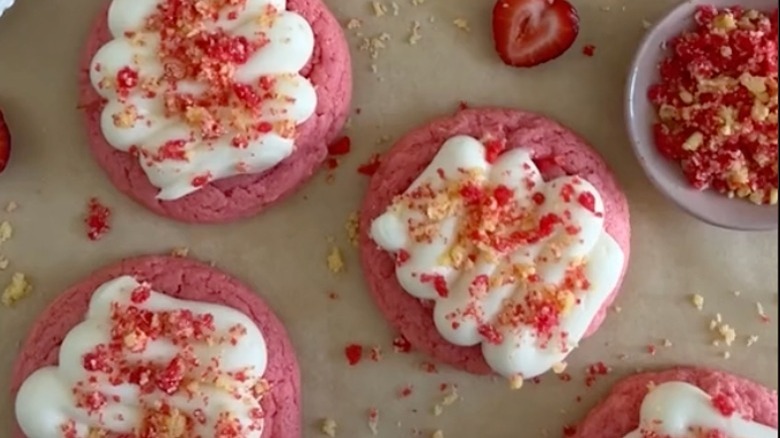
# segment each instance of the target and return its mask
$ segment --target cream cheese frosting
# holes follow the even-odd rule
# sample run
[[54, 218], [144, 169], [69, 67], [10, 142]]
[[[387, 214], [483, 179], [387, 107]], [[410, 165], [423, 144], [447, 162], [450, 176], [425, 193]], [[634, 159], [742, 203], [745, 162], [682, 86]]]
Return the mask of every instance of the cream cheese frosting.
[[640, 428], [624, 436], [627, 438], [643, 438], [654, 432], [658, 436], [673, 438], [696, 438], [712, 431], [719, 431], [721, 438], [778, 438], [778, 431], [768, 426], [744, 419], [737, 413], [725, 414], [717, 409], [713, 400], [709, 395], [697, 387], [684, 382], [667, 382], [652, 388], [644, 399], [641, 408]]
[[310, 60], [314, 47], [314, 35], [310, 24], [300, 15], [286, 10], [286, 0], [251, 0], [198, 2], [213, 9], [202, 11], [188, 1], [183, 8], [172, 0], [113, 0], [108, 11], [108, 23], [112, 39], [97, 52], [90, 65], [90, 78], [94, 88], [106, 102], [100, 121], [102, 133], [112, 147], [135, 155], [153, 186], [159, 188], [158, 200], [179, 199], [213, 181], [237, 175], [263, 173], [293, 154], [296, 127], [313, 115], [317, 102], [315, 87], [299, 72]]
[[0, 18], [6, 10], [7, 10], [14, 5], [14, 0], [0, 0]]
[[396, 257], [396, 277], [405, 291], [416, 298], [435, 301], [434, 320], [438, 331], [448, 342], [460, 346], [480, 345], [485, 360], [495, 372], [513, 378], [531, 378], [541, 374], [563, 361], [582, 338], [591, 322], [618, 284], [625, 257], [618, 243], [604, 230], [604, 207], [599, 193], [590, 183], [574, 175], [544, 181], [528, 150], [523, 148], [510, 149], [493, 159], [490, 155], [496, 148], [495, 141], [456, 136], [446, 141], [430, 164], [403, 194], [397, 197], [387, 211], [372, 222], [370, 233], [376, 244]]
[[16, 419], [27, 438], [87, 438], [92, 433], [110, 432], [135, 436], [180, 436], [208, 438], [218, 436], [261, 437], [263, 428], [263, 413], [260, 400], [269, 387], [263, 378], [267, 362], [267, 351], [263, 335], [251, 319], [237, 310], [220, 305], [176, 299], [158, 292], [129, 276], [123, 276], [101, 285], [93, 294], [84, 320], [68, 332], [60, 347], [58, 365], [38, 369], [24, 381], [15, 399]]

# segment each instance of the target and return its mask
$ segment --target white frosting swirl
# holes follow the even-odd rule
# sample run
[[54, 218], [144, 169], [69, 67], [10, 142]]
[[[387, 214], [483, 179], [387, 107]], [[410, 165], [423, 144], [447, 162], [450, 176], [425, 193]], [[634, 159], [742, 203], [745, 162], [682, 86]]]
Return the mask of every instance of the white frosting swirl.
[[[258, 385], [266, 385], [262, 379], [267, 363], [266, 345], [262, 334], [252, 320], [237, 310], [219, 305], [177, 299], [149, 290], [149, 298], [140, 305], [132, 301], [133, 293], [141, 286], [133, 277], [123, 276], [105, 283], [94, 292], [85, 319], [67, 334], [61, 346], [58, 365], [38, 369], [23, 382], [15, 401], [16, 419], [27, 438], [86, 438], [93, 428], [116, 433], [137, 433], [149, 419], [150, 412], [163, 412], [161, 406], [176, 411], [176, 415], [167, 417], [168, 427], [181, 426], [184, 418], [191, 420], [195, 428], [187, 435], [177, 435], [170, 431], [172, 436], [217, 436], [215, 429], [224, 426], [222, 419], [226, 417], [240, 425], [243, 437], [259, 438], [262, 433], [262, 422]], [[157, 387], [142, 389], [141, 385], [127, 382], [127, 375], [117, 385], [106, 372], [86, 370], [85, 363], [89, 354], [111, 344], [112, 330], [116, 330], [115, 308], [123, 312], [130, 305], [149, 312], [191, 311], [193, 315], [212, 315], [214, 331], [222, 340], [197, 342], [193, 341], [182, 344], [168, 338], [151, 338], [142, 351], [121, 350], [126, 364], [113, 363], [113, 368], [164, 366], [183, 354], [193, 355], [198, 363], [191, 363], [184, 371], [189, 382], [170, 395]], [[103, 401], [99, 410], [85, 407], [84, 401], [90, 392]], [[224, 341], [224, 335], [235, 332], [239, 328], [242, 335], [230, 337], [231, 341]], [[156, 382], [161, 374], [152, 374], [151, 381]], [[63, 434], [67, 428], [73, 435]]]
[[[90, 76], [94, 89], [107, 101], [101, 116], [101, 129], [108, 143], [120, 151], [140, 152], [139, 160], [151, 183], [160, 189], [158, 200], [174, 200], [198, 190], [204, 183], [245, 173], [260, 173], [273, 167], [292, 154], [294, 147], [294, 136], [289, 129], [307, 120], [315, 112], [317, 97], [313, 84], [298, 73], [308, 62], [313, 52], [314, 36], [310, 24], [300, 15], [285, 10], [286, 0], [248, 0], [235, 17], [229, 16], [226, 9], [217, 22], [205, 22], [205, 31], [222, 30], [230, 36], [242, 36], [251, 41], [265, 39], [266, 43], [249, 57], [245, 63], [237, 65], [232, 77], [235, 82], [256, 87], [260, 78], [272, 78], [274, 82], [272, 92], [274, 96], [263, 100], [255, 119], [240, 118], [220, 137], [204, 139], [182, 116], [171, 116], [165, 113], [164, 87], [171, 87], [167, 82], [153, 83], [163, 74], [166, 64], [160, 59], [160, 35], [145, 30], [148, 19], [163, 0], [113, 0], [108, 13], [108, 23], [113, 39], [104, 45], [93, 58], [90, 68]], [[235, 134], [235, 123], [245, 126], [261, 121], [272, 124], [274, 129], [249, 140], [247, 144], [237, 147], [232, 144]], [[115, 86], [119, 72], [127, 66], [136, 72], [143, 86], [133, 87], [128, 96], [119, 96]], [[184, 142], [185, 159], [154, 159], [168, 142]], [[206, 83], [185, 78], [172, 87], [177, 91], [202, 96]], [[234, 110], [226, 107], [222, 116], [235, 118]], [[157, 91], [153, 96], [148, 93], [149, 87]]]
[[[487, 162], [485, 145], [472, 137], [458, 136], [446, 141], [431, 163], [402, 196], [372, 223], [371, 234], [378, 246], [405, 260], [397, 264], [396, 273], [400, 285], [410, 294], [421, 299], [435, 301], [434, 319], [439, 333], [448, 341], [459, 346], [481, 345], [484, 357], [494, 371], [505, 376], [529, 378], [542, 374], [564, 359], [578, 343], [618, 282], [625, 257], [616, 241], [604, 231], [603, 205], [599, 194], [591, 184], [577, 177], [564, 177], [545, 182], [535, 166], [527, 149], [519, 148], [503, 152], [493, 164]], [[513, 217], [506, 223], [497, 223], [484, 215], [475, 220], [484, 235], [500, 238], [533, 233], [545, 216], [552, 215], [563, 220], [546, 236], [517, 243], [507, 251], [484, 250], [484, 243], [475, 251], [461, 251], [465, 227], [469, 227], [462, 196], [452, 194], [453, 185], [463, 184], [464, 178], [480, 190], [489, 192], [501, 186], [508, 188], [514, 207], [504, 214]], [[561, 285], [573, 270], [579, 272], [589, 284]], [[422, 192], [438, 200], [422, 206], [415, 200]], [[583, 193], [590, 201], [588, 207], [576, 201]], [[563, 189], [572, 191], [565, 203], [561, 195]], [[471, 261], [466, 263], [452, 262], [464, 257]], [[420, 230], [428, 230], [427, 235], [419, 236]]]
[[710, 396], [699, 388], [684, 382], [666, 382], [652, 389], [645, 397], [641, 407], [640, 428], [626, 435], [625, 438], [641, 438], [647, 436], [647, 432], [654, 432], [668, 438], [694, 438], [705, 434], [696, 435], [695, 432], [719, 431], [724, 438], [778, 438], [778, 431], [768, 426], [744, 419], [737, 413], [728, 416], [724, 415], [716, 409]]
[[2, 16], [4, 12], [13, 6], [15, 0], [0, 0], [0, 16]]

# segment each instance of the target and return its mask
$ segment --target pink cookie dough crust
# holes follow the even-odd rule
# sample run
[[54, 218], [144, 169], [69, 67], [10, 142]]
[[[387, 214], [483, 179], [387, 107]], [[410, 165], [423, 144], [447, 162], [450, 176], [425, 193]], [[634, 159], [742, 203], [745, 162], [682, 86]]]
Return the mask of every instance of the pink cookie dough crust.
[[[260, 402], [267, 416], [263, 438], [295, 438], [301, 436], [300, 383], [300, 372], [294, 349], [281, 322], [255, 292], [234, 278], [195, 260], [162, 256], [147, 256], [122, 261], [117, 264], [99, 270], [63, 293], [39, 316], [26, 340], [22, 345], [12, 373], [11, 384], [11, 394], [14, 399], [24, 380], [33, 372], [42, 367], [57, 364], [60, 345], [68, 331], [82, 320], [87, 311], [90, 298], [97, 287], [110, 280], [125, 275], [131, 275], [150, 282], [153, 288], [176, 298], [221, 304], [238, 310], [249, 316], [261, 330], [267, 344], [268, 362], [265, 376], [271, 385], [271, 392]], [[16, 424], [13, 438], [26, 437]]]
[[288, 9], [301, 15], [311, 24], [315, 37], [315, 48], [310, 62], [301, 73], [311, 80], [317, 91], [318, 100], [315, 114], [299, 127], [295, 150], [292, 155], [270, 170], [261, 174], [236, 176], [215, 182], [188, 196], [172, 201], [162, 201], [155, 199], [159, 190], [151, 184], [139, 163], [127, 153], [115, 149], [106, 142], [100, 127], [100, 116], [103, 106], [101, 98], [92, 87], [89, 76], [89, 66], [95, 54], [110, 38], [107, 20], [108, 2], [95, 21], [89, 37], [79, 73], [80, 101], [83, 107], [92, 154], [114, 184], [119, 190], [157, 214], [180, 221], [195, 223], [216, 223], [233, 221], [258, 214], [271, 204], [291, 194], [311, 177], [327, 157], [327, 147], [340, 133], [348, 115], [352, 92], [352, 75], [349, 49], [340, 25], [321, 0], [287, 0]]
[[675, 368], [669, 370], [640, 374], [629, 377], [617, 383], [606, 398], [593, 409], [570, 436], [574, 438], [622, 438], [639, 426], [640, 408], [647, 391], [648, 384], [652, 383], [659, 384], [672, 381], [683, 381], [698, 387], [712, 396], [724, 393], [734, 401], [738, 411], [751, 420], [776, 428], [778, 423], [778, 407], [777, 392], [744, 378], [717, 371], [693, 368]]
[[440, 118], [414, 130], [401, 138], [381, 160], [381, 165], [373, 176], [363, 203], [359, 218], [361, 260], [368, 286], [380, 309], [390, 322], [415, 348], [453, 367], [477, 374], [488, 374], [492, 372], [482, 356], [479, 346], [461, 347], [451, 344], [441, 337], [434, 325], [431, 305], [423, 302], [406, 293], [396, 279], [394, 262], [391, 256], [375, 244], [369, 234], [371, 222], [385, 211], [395, 196], [403, 192], [429, 164], [444, 142], [455, 135], [469, 135], [479, 139], [487, 134], [506, 140], [509, 148], [525, 146], [533, 150], [536, 162], [546, 179], [565, 173], [582, 177], [595, 186], [601, 194], [605, 205], [605, 229], [617, 242], [625, 254], [625, 261], [619, 283], [591, 324], [586, 335], [592, 334], [602, 323], [607, 309], [617, 294], [627, 266], [630, 246], [630, 227], [627, 201], [604, 161], [584, 140], [556, 122], [537, 114], [507, 109], [480, 108], [461, 110], [453, 116]]

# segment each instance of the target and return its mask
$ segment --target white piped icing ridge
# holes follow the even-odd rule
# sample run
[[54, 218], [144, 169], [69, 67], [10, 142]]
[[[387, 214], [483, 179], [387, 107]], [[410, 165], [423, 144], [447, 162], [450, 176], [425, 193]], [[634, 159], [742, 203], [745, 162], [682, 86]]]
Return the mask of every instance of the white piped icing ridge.
[[494, 371], [508, 377], [532, 378], [545, 372], [564, 360], [582, 338], [591, 322], [618, 284], [625, 257], [618, 243], [604, 230], [604, 209], [600, 195], [590, 183], [574, 175], [544, 181], [527, 149], [519, 148], [502, 152], [504, 145], [489, 139], [482, 142], [468, 136], [456, 136], [446, 141], [430, 164], [403, 194], [397, 197], [385, 213], [374, 220], [370, 232], [375, 243], [396, 257], [396, 276], [401, 286], [414, 297], [435, 301], [434, 320], [439, 333], [448, 341], [459, 346], [481, 345], [483, 356]]
[[84, 320], [67, 333], [60, 348], [58, 365], [41, 368], [30, 375], [21, 385], [15, 401], [16, 419], [27, 438], [87, 438], [109, 432], [140, 438], [169, 437], [207, 438], [222, 436], [258, 438], [262, 435], [264, 416], [260, 401], [269, 388], [263, 377], [267, 362], [266, 344], [262, 334], [252, 320], [237, 310], [220, 305], [176, 299], [152, 290], [132, 277], [123, 276], [101, 285], [93, 294]]
[[102, 133], [111, 147], [136, 155], [151, 184], [160, 189], [157, 198], [163, 200], [179, 199], [213, 181], [237, 175], [261, 173], [275, 166], [292, 154], [295, 144], [296, 127], [314, 114], [318, 98], [313, 85], [299, 73], [309, 61], [314, 49], [314, 36], [310, 24], [300, 15], [286, 10], [286, 0], [212, 0], [208, 2], [181, 2], [177, 0], [112, 0], [108, 15], [108, 23], [113, 38], [96, 53], [90, 65], [90, 77], [94, 88], [106, 102], [100, 121]]
[[[643, 438], [648, 437], [665, 438], [778, 438], [778, 431], [768, 426], [744, 419], [728, 405], [728, 400], [715, 400], [696, 386], [683, 382], [667, 382], [652, 388], [645, 397], [641, 407], [640, 427], [625, 436], [625, 438]], [[725, 404], [720, 409], [716, 406], [719, 402]]]

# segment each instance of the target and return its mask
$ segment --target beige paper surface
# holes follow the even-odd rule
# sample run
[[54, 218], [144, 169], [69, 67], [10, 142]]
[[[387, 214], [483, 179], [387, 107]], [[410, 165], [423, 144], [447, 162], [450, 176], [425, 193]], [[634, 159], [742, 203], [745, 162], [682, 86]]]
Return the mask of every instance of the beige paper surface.
[[[14, 237], [0, 248], [12, 263], [0, 276], [3, 286], [16, 271], [28, 274], [35, 292], [12, 309], [0, 308], [0, 436], [9, 436], [13, 404], [7, 393], [9, 374], [20, 343], [41, 309], [65, 288], [101, 266], [127, 256], [167, 252], [182, 245], [191, 248], [191, 256], [210, 261], [254, 286], [285, 322], [298, 351], [303, 375], [304, 437], [321, 436], [316, 423], [325, 416], [336, 420], [343, 437], [369, 437], [366, 410], [378, 407], [380, 437], [409, 437], [418, 428], [423, 437], [440, 428], [446, 437], [560, 436], [562, 426], [580, 418], [607, 390], [616, 379], [642, 368], [684, 364], [715, 367], [749, 376], [770, 387], [777, 388], [777, 234], [728, 232], [703, 225], [676, 209], [650, 186], [632, 155], [623, 124], [622, 93], [627, 67], [644, 29], [643, 20], [653, 21], [676, 2], [669, 0], [576, 0], [583, 29], [574, 47], [562, 58], [545, 66], [523, 71], [504, 67], [493, 53], [490, 31], [491, 0], [428, 0], [418, 7], [409, 0], [397, 0], [399, 13], [376, 18], [367, 0], [328, 1], [342, 22], [354, 17], [363, 20], [362, 28], [348, 31], [354, 58], [355, 96], [351, 129], [353, 151], [338, 169], [331, 185], [322, 173], [293, 198], [255, 219], [224, 226], [187, 226], [154, 216], [115, 191], [89, 156], [77, 102], [76, 77], [82, 46], [100, 0], [22, 0], [0, 20], [0, 104], [13, 131], [13, 161], [0, 178], [0, 207], [13, 200], [19, 204], [17, 212], [0, 214], [14, 226]], [[570, 357], [571, 383], [550, 376], [515, 393], [504, 382], [471, 376], [443, 367], [436, 376], [418, 370], [424, 356], [393, 354], [390, 342], [394, 336], [366, 293], [354, 249], [347, 242], [344, 222], [360, 203], [367, 180], [354, 170], [373, 153], [387, 150], [380, 138], [392, 139], [434, 116], [452, 111], [460, 100], [476, 105], [500, 105], [539, 111], [562, 121], [594, 144], [605, 156], [628, 194], [633, 230], [631, 268], [617, 303], [623, 311], [611, 314], [600, 331]], [[113, 230], [101, 242], [88, 242], [81, 220], [89, 197], [98, 196], [114, 213]], [[351, 342], [383, 346], [384, 359], [348, 368], [342, 350]], [[732, 348], [715, 348], [707, 325], [716, 313], [738, 331]], [[359, 49], [358, 31], [369, 37], [386, 32], [392, 37], [375, 61]], [[461, 399], [434, 417], [431, 407], [441, 399], [440, 383], [457, 383]], [[335, 276], [325, 265], [330, 236], [343, 251], [347, 272]], [[583, 386], [584, 366], [601, 360], [614, 370], [590, 389]], [[688, 297], [695, 292], [705, 296], [704, 310], [698, 313]], [[420, 40], [414, 46], [407, 43], [414, 21], [420, 22]], [[755, 304], [761, 302], [772, 322], [761, 324]], [[400, 400], [396, 394], [404, 385], [413, 385], [412, 395]], [[580, 52], [585, 43], [597, 46], [591, 59]], [[452, 23], [459, 17], [468, 21], [468, 32]], [[758, 342], [748, 349], [745, 345], [749, 335], [758, 335]], [[658, 346], [654, 357], [646, 352], [649, 344]], [[329, 300], [328, 291], [337, 291], [341, 299]], [[673, 346], [660, 345], [668, 338]]]

